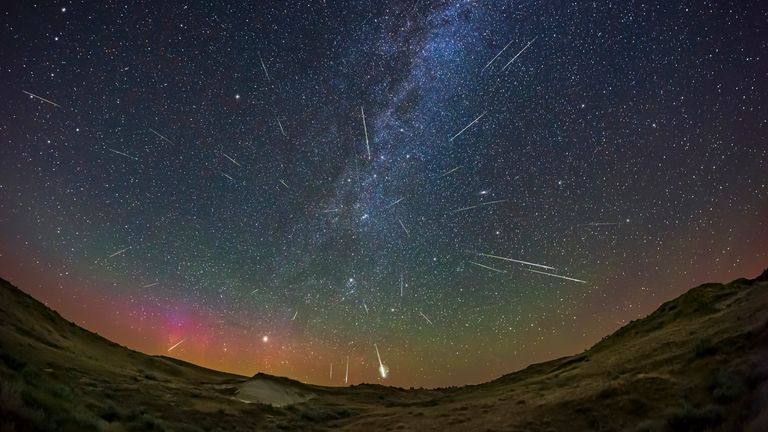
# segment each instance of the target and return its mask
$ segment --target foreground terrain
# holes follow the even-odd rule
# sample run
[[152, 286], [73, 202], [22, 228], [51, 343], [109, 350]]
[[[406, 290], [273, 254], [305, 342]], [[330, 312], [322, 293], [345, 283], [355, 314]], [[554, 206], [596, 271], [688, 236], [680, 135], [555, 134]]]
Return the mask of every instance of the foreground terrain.
[[768, 302], [768, 270], [756, 279], [702, 285], [667, 303], [646, 318], [632, 322], [583, 353], [538, 364], [481, 385], [431, 390], [409, 390], [368, 384], [342, 388], [315, 386], [261, 374], [250, 378], [214, 371], [162, 356], [150, 356], [132, 351], [76, 326], [0, 278], [0, 431], [49, 430], [107, 430], [111, 431], [156, 430], [202, 431], [213, 430], [370, 430], [587, 431], [768, 431]]

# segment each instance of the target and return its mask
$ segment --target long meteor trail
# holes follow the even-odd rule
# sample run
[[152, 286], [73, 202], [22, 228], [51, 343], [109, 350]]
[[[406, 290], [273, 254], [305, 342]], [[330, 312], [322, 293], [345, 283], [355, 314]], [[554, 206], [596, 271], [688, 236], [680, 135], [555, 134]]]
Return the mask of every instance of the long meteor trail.
[[187, 338], [185, 338], [183, 339], [169, 348], [168, 351], [169, 352], [176, 348], [177, 347], [184, 342]]
[[487, 112], [488, 111], [484, 112], [474, 120], [471, 122], [460, 131], [452, 137], [451, 137], [449, 141], [452, 141], [459, 136], [470, 127], [474, 124], [478, 122]]
[[226, 154], [222, 152], [221, 153], [222, 155], [233, 163], [239, 167], [241, 166], [238, 162]]
[[506, 199], [501, 199], [503, 200], [498, 200], [486, 202], [475, 205], [453, 210], [453, 213], [461, 212], [480, 207], [490, 205], [501, 203], [508, 201], [510, 200]]
[[431, 325], [433, 325], [432, 321], [421, 311], [419, 311], [419, 314]]
[[128, 247], [114, 253], [108, 256], [110, 257], [107, 258], [111, 258], [115, 256], [123, 254], [123, 253], [132, 248], [133, 247]]
[[540, 274], [549, 276], [568, 280], [580, 283], [587, 283], [587, 281], [577, 279], [560, 275], [545, 272], [531, 269], [526, 269], [530, 272], [532, 272]]
[[502, 68], [502, 71], [506, 69], [513, 62], [538, 38], [538, 36], [533, 39], [521, 50]]
[[173, 142], [166, 137], [154, 130], [155, 129], [150, 128], [149, 130], [154, 134], [163, 140], [171, 144], [175, 144]]
[[492, 58], [485, 66], [481, 71], [481, 72], [488, 68], [507, 48], [510, 44], [511, 46], [512, 41], [510, 41], [507, 45]]
[[488, 266], [472, 261], [467, 261], [470, 263], [483, 268], [491, 270], [497, 272], [502, 273], [506, 273], [506, 271], [501, 270]]
[[555, 270], [555, 268], [550, 266], [535, 263], [504, 257], [483, 253], [479, 253], [479, 255], [492, 258], [508, 261], [534, 266], [550, 270]]
[[363, 106], [361, 106], [361, 110], [362, 120], [364, 128], [366, 146], [368, 158], [369, 160], [371, 159], [371, 155], [368, 135], [367, 128]]
[[138, 160], [138, 158], [136, 158], [125, 153], [109, 148], [106, 148], [110, 151], [117, 154], [134, 160]]
[[377, 345], [377, 344], [374, 343], [374, 345], [376, 352], [379, 364], [379, 373], [381, 378], [383, 379], [387, 378], [387, 377], [389, 370], [382, 362]]
[[42, 101], [57, 107], [61, 108], [61, 106], [47, 99], [24, 90], [21, 91], [33, 98], [35, 98]]
[[263, 61], [262, 57], [259, 52], [259, 59], [263, 70], [268, 81], [271, 80], [271, 79], [268, 73], [264, 62]]

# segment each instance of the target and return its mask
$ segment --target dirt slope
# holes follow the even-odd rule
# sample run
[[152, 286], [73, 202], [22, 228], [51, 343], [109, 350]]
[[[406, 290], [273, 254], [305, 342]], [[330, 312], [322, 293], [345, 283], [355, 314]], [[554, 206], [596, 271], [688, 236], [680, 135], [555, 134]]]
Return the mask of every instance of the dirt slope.
[[169, 358], [144, 355], [118, 345], [74, 325], [2, 279], [0, 285], [0, 430], [190, 430], [373, 430], [600, 431], [633, 431], [768, 430], [768, 271], [755, 280], [741, 279], [728, 284], [704, 284], [665, 304], [647, 318], [630, 323], [582, 354], [535, 365], [481, 385], [435, 390], [410, 390], [372, 385], [332, 388], [302, 384], [296, 381], [262, 374], [249, 378], [214, 371]]

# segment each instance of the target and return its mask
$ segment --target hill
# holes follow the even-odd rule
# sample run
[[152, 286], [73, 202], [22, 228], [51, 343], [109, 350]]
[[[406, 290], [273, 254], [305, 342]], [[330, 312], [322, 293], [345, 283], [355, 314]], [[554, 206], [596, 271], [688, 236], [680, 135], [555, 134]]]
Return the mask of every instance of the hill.
[[647, 317], [628, 324], [583, 353], [535, 365], [484, 384], [432, 390], [410, 390], [367, 384], [343, 388], [316, 386], [262, 374], [249, 378], [206, 369], [174, 359], [134, 352], [75, 325], [2, 279], [0, 284], [0, 430], [106, 430], [113, 431], [156, 430], [202, 431], [213, 430], [396, 430], [575, 431], [768, 431], [768, 306], [768, 270], [755, 280], [740, 279], [727, 284], [704, 284], [663, 305]]

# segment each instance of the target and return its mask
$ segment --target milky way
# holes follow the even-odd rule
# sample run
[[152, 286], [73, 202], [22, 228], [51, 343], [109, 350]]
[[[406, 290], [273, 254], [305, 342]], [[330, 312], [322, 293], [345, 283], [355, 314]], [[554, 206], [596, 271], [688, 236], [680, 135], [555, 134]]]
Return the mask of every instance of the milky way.
[[488, 380], [531, 363], [579, 351], [697, 283], [757, 274], [768, 261], [768, 57], [766, 11], [759, 1], [721, 2], [443, 2], [423, 0], [414, 2], [192, 2], [163, 5], [159, 2], [8, 4], [2, 18], [2, 104], [0, 108], [0, 273], [77, 323], [132, 348], [247, 375], [260, 371], [323, 384], [378, 382], [403, 386], [455, 385]]

